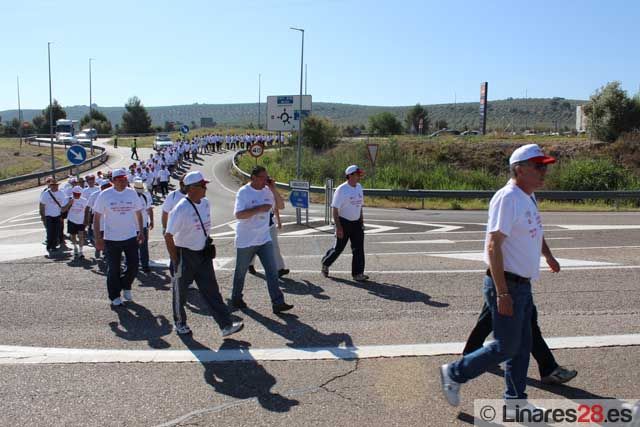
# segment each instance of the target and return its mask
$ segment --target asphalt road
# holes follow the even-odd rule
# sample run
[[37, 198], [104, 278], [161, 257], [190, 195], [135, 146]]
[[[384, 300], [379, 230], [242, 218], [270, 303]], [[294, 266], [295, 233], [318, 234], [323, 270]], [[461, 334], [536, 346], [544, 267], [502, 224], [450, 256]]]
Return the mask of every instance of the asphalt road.
[[[197, 291], [189, 292], [187, 313], [194, 337], [182, 340], [172, 332], [171, 285], [165, 263], [167, 256], [158, 228], [151, 233], [151, 258], [158, 263], [150, 274], [140, 273], [134, 285], [134, 301], [125, 308], [112, 310], [107, 299], [103, 264], [89, 256], [84, 261], [44, 259], [43, 229], [34, 215], [39, 189], [0, 196], [0, 293], [4, 304], [0, 316], [0, 345], [79, 350], [65, 363], [0, 354], [3, 410], [0, 414], [0, 425], [339, 425], [473, 425], [473, 399], [500, 397], [502, 388], [501, 373], [486, 374], [463, 387], [461, 408], [450, 408], [441, 397], [437, 367], [455, 357], [449, 349], [434, 356], [419, 356], [401, 346], [464, 342], [480, 310], [483, 263], [478, 258], [482, 250], [486, 212], [436, 211], [411, 211], [400, 209], [365, 209], [368, 283], [358, 283], [350, 280], [350, 253], [343, 254], [325, 279], [319, 272], [321, 255], [332, 245], [331, 230], [323, 224], [323, 206], [311, 206], [311, 228], [293, 225], [295, 212], [287, 207], [279, 243], [291, 273], [281, 284], [287, 300], [296, 306], [289, 315], [272, 315], [263, 279], [247, 275], [245, 297], [250, 309], [233, 313], [246, 322], [244, 331], [222, 341]], [[574, 400], [588, 398], [640, 399], [637, 368], [640, 361], [636, 338], [640, 327], [640, 213], [544, 213], [545, 236], [564, 269], [558, 275], [545, 271], [534, 289], [542, 332], [560, 349], [553, 351], [559, 363], [578, 370], [580, 375], [564, 388], [540, 384], [535, 361], [530, 365], [529, 395], [534, 398]], [[223, 296], [229, 297], [234, 265], [232, 195], [240, 184], [228, 175], [231, 153], [210, 154], [190, 168], [200, 170], [212, 181], [207, 192], [212, 205], [217, 249], [216, 272]], [[89, 362], [82, 359], [82, 349], [122, 350], [124, 355], [159, 350], [164, 354], [193, 353], [195, 362]], [[616, 337], [627, 333], [631, 338], [616, 338], [616, 344], [570, 349], [566, 337]], [[402, 349], [402, 357], [363, 358], [347, 349], [380, 347], [384, 353]], [[246, 359], [206, 364], [206, 350], [244, 355]], [[129, 164], [127, 148], [113, 154], [110, 167]], [[301, 355], [321, 358], [324, 350], [347, 358], [303, 361]]]

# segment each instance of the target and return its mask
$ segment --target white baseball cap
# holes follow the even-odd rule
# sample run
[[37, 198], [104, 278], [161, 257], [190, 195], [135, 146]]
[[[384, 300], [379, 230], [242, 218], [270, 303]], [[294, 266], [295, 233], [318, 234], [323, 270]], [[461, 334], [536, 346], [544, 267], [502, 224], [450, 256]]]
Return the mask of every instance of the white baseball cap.
[[188, 173], [184, 176], [183, 181], [184, 185], [187, 186], [195, 184], [202, 182], [206, 184], [210, 182], [210, 181], [204, 179], [204, 178], [200, 171], [193, 171]]
[[76, 186], [72, 188], [72, 193], [77, 193], [82, 194], [83, 190], [80, 186]]
[[117, 168], [119, 169], [114, 169], [112, 172], [112, 178], [123, 177], [121, 176], [127, 177], [127, 171], [123, 168]]
[[550, 156], [546, 156], [541, 149], [537, 144], [527, 144], [516, 149], [511, 155], [509, 161], [510, 166], [515, 163], [527, 161], [534, 161], [532, 162], [537, 163], [548, 164], [553, 163], [557, 160], [555, 158]]
[[365, 172], [356, 165], [351, 165], [347, 167], [345, 171], [345, 175], [350, 175], [354, 173], [359, 173], [357, 174], [361, 175]]

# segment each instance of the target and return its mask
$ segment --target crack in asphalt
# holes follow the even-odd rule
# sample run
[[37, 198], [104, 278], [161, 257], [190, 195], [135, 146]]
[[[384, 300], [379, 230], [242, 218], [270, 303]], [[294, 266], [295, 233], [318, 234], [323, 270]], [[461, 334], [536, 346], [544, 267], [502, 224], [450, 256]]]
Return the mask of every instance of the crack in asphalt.
[[[254, 397], [234, 402], [229, 402], [209, 408], [205, 408], [190, 412], [184, 415], [161, 424], [156, 425], [155, 427], [169, 427], [195, 425], [199, 425], [198, 422], [190, 422], [183, 424], [194, 417], [206, 414], [220, 412], [225, 410], [231, 408], [257, 402], [259, 401], [259, 396]], [[359, 367], [359, 359], [356, 359], [354, 367], [345, 373], [337, 375], [331, 378], [318, 386], [313, 386], [300, 389], [294, 389], [281, 394], [283, 397], [292, 397], [304, 395], [310, 393], [314, 393], [321, 390], [338, 396], [353, 403], [352, 399], [339, 393], [337, 390], [331, 390], [325, 387], [335, 381], [346, 377], [356, 372]], [[355, 406], [360, 406], [354, 403]]]

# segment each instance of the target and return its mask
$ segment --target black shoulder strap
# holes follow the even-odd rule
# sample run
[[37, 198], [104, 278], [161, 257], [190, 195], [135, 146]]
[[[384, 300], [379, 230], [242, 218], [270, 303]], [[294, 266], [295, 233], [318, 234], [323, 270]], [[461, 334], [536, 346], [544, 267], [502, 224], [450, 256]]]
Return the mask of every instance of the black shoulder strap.
[[139, 197], [140, 197], [144, 198], [145, 204], [146, 207], [147, 200], [146, 196], [142, 193], [137, 193]]
[[204, 237], [208, 237], [208, 235], [206, 231], [205, 232], [205, 227], [202, 220], [200, 215], [194, 203], [187, 197], [186, 196], [186, 200], [191, 204], [195, 211], [200, 221], [204, 235], [206, 236]]
[[47, 190], [47, 191], [50, 196], [58, 206], [58, 207], [62, 209], [62, 207], [61, 205], [57, 200], [53, 194], [50, 190]]

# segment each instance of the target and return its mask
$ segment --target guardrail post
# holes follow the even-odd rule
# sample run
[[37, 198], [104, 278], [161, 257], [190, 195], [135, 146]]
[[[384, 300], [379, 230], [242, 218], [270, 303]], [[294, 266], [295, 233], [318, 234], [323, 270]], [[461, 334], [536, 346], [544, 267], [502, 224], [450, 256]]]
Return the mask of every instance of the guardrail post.
[[325, 182], [325, 224], [331, 224], [332, 215], [331, 214], [331, 203], [333, 192], [333, 179], [327, 178]]
[[421, 206], [422, 204], [421, 209], [423, 210], [425, 209], [424, 202], [425, 204], [425, 200], [423, 196], [421, 199]]

